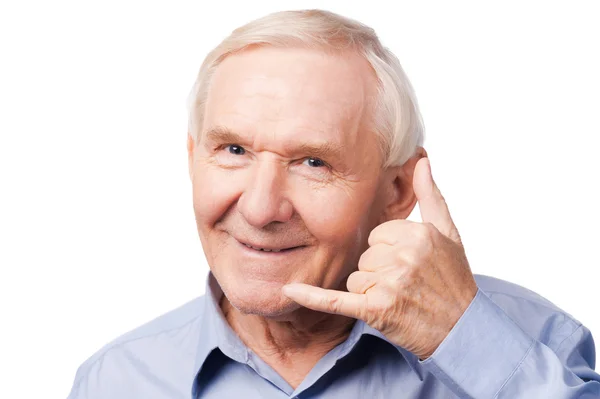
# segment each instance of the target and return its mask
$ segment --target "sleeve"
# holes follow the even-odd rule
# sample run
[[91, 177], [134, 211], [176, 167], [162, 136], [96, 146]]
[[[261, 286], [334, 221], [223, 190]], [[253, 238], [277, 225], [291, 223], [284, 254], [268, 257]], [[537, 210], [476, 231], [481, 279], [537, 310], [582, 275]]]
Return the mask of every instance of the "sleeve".
[[585, 399], [600, 398], [600, 376], [594, 371], [595, 363], [595, 351], [593, 338], [589, 330], [580, 325], [553, 350], [527, 334], [497, 305], [480, 289], [471, 304], [443, 342], [439, 346], [432, 356], [419, 363], [441, 381], [460, 398], [492, 398], [497, 399], [512, 398], [548, 398], [559, 399], [576, 398]]
[[90, 399], [86, 392], [87, 392], [86, 385], [87, 387], [87, 379], [84, 374], [83, 366], [80, 366], [77, 371], [72, 387], [67, 399]]
[[110, 368], [105, 368], [103, 358], [97, 358], [94, 356], [82, 364], [78, 369], [70, 392], [67, 399], [132, 399], [136, 396], [130, 392], [126, 393], [122, 392], [121, 381], [113, 376]]

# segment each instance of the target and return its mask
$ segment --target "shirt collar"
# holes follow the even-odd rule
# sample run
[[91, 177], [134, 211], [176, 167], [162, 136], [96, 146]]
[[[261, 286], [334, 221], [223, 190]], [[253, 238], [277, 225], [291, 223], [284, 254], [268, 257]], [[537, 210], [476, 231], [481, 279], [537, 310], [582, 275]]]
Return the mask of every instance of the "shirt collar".
[[235, 332], [231, 328], [227, 322], [219, 304], [223, 295], [223, 291], [210, 271], [209, 273], [206, 282], [203, 314], [200, 327], [199, 336], [199, 341], [196, 354], [195, 367], [195, 373], [199, 372], [210, 353], [218, 347], [225, 354], [234, 360], [245, 363], [248, 358], [248, 354], [247, 349]]
[[[241, 363], [248, 363], [248, 349], [228, 324], [220, 308], [219, 304], [223, 294], [222, 290], [212, 273], [209, 272], [206, 282], [205, 296], [203, 313], [199, 333], [199, 341], [197, 349], [194, 370], [194, 382], [207, 358], [214, 349], [218, 348], [227, 356]], [[407, 350], [390, 342], [384, 335], [359, 319], [353, 328], [349, 337], [339, 349], [339, 355], [349, 352], [363, 335], [368, 334], [379, 338], [393, 345], [405, 359], [413, 371], [423, 380], [423, 376], [418, 358]], [[195, 383], [191, 386], [195, 389]]]

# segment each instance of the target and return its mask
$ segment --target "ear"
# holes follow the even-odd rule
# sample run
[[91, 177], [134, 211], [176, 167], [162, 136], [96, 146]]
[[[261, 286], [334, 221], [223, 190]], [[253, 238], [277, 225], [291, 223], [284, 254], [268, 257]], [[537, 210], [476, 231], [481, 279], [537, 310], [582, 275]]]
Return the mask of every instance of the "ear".
[[413, 178], [415, 167], [419, 159], [427, 156], [426, 150], [422, 147], [418, 147], [414, 155], [401, 166], [388, 169], [389, 176], [386, 177], [385, 183], [388, 187], [385, 191], [389, 193], [383, 214], [383, 219], [382, 223], [386, 221], [400, 219], [406, 219], [410, 214], [417, 203], [417, 199], [413, 189]]
[[189, 176], [192, 181], [193, 178], [193, 167], [194, 159], [195, 143], [193, 138], [191, 134], [188, 132], [187, 138], [187, 142], [188, 162]]

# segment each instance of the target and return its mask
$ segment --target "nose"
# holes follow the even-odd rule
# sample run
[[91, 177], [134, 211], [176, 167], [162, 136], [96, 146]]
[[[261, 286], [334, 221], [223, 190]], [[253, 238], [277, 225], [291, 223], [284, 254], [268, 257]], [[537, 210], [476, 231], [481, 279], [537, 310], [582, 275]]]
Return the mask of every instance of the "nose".
[[273, 222], [284, 222], [289, 221], [293, 214], [293, 207], [286, 195], [286, 187], [285, 177], [286, 171], [274, 162], [257, 162], [243, 192], [238, 200], [238, 209], [247, 222], [253, 226], [258, 228], [262, 228]]

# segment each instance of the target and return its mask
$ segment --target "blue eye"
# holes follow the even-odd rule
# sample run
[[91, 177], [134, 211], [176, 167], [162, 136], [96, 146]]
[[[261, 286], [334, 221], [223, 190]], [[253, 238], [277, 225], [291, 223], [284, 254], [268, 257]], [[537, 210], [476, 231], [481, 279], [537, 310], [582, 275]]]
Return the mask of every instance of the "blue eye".
[[304, 161], [306, 162], [308, 166], [315, 167], [321, 167], [325, 166], [325, 162], [317, 158], [308, 158]]
[[231, 154], [237, 155], [241, 155], [245, 154], [245, 150], [243, 147], [233, 144], [235, 145], [229, 145], [226, 147]]

